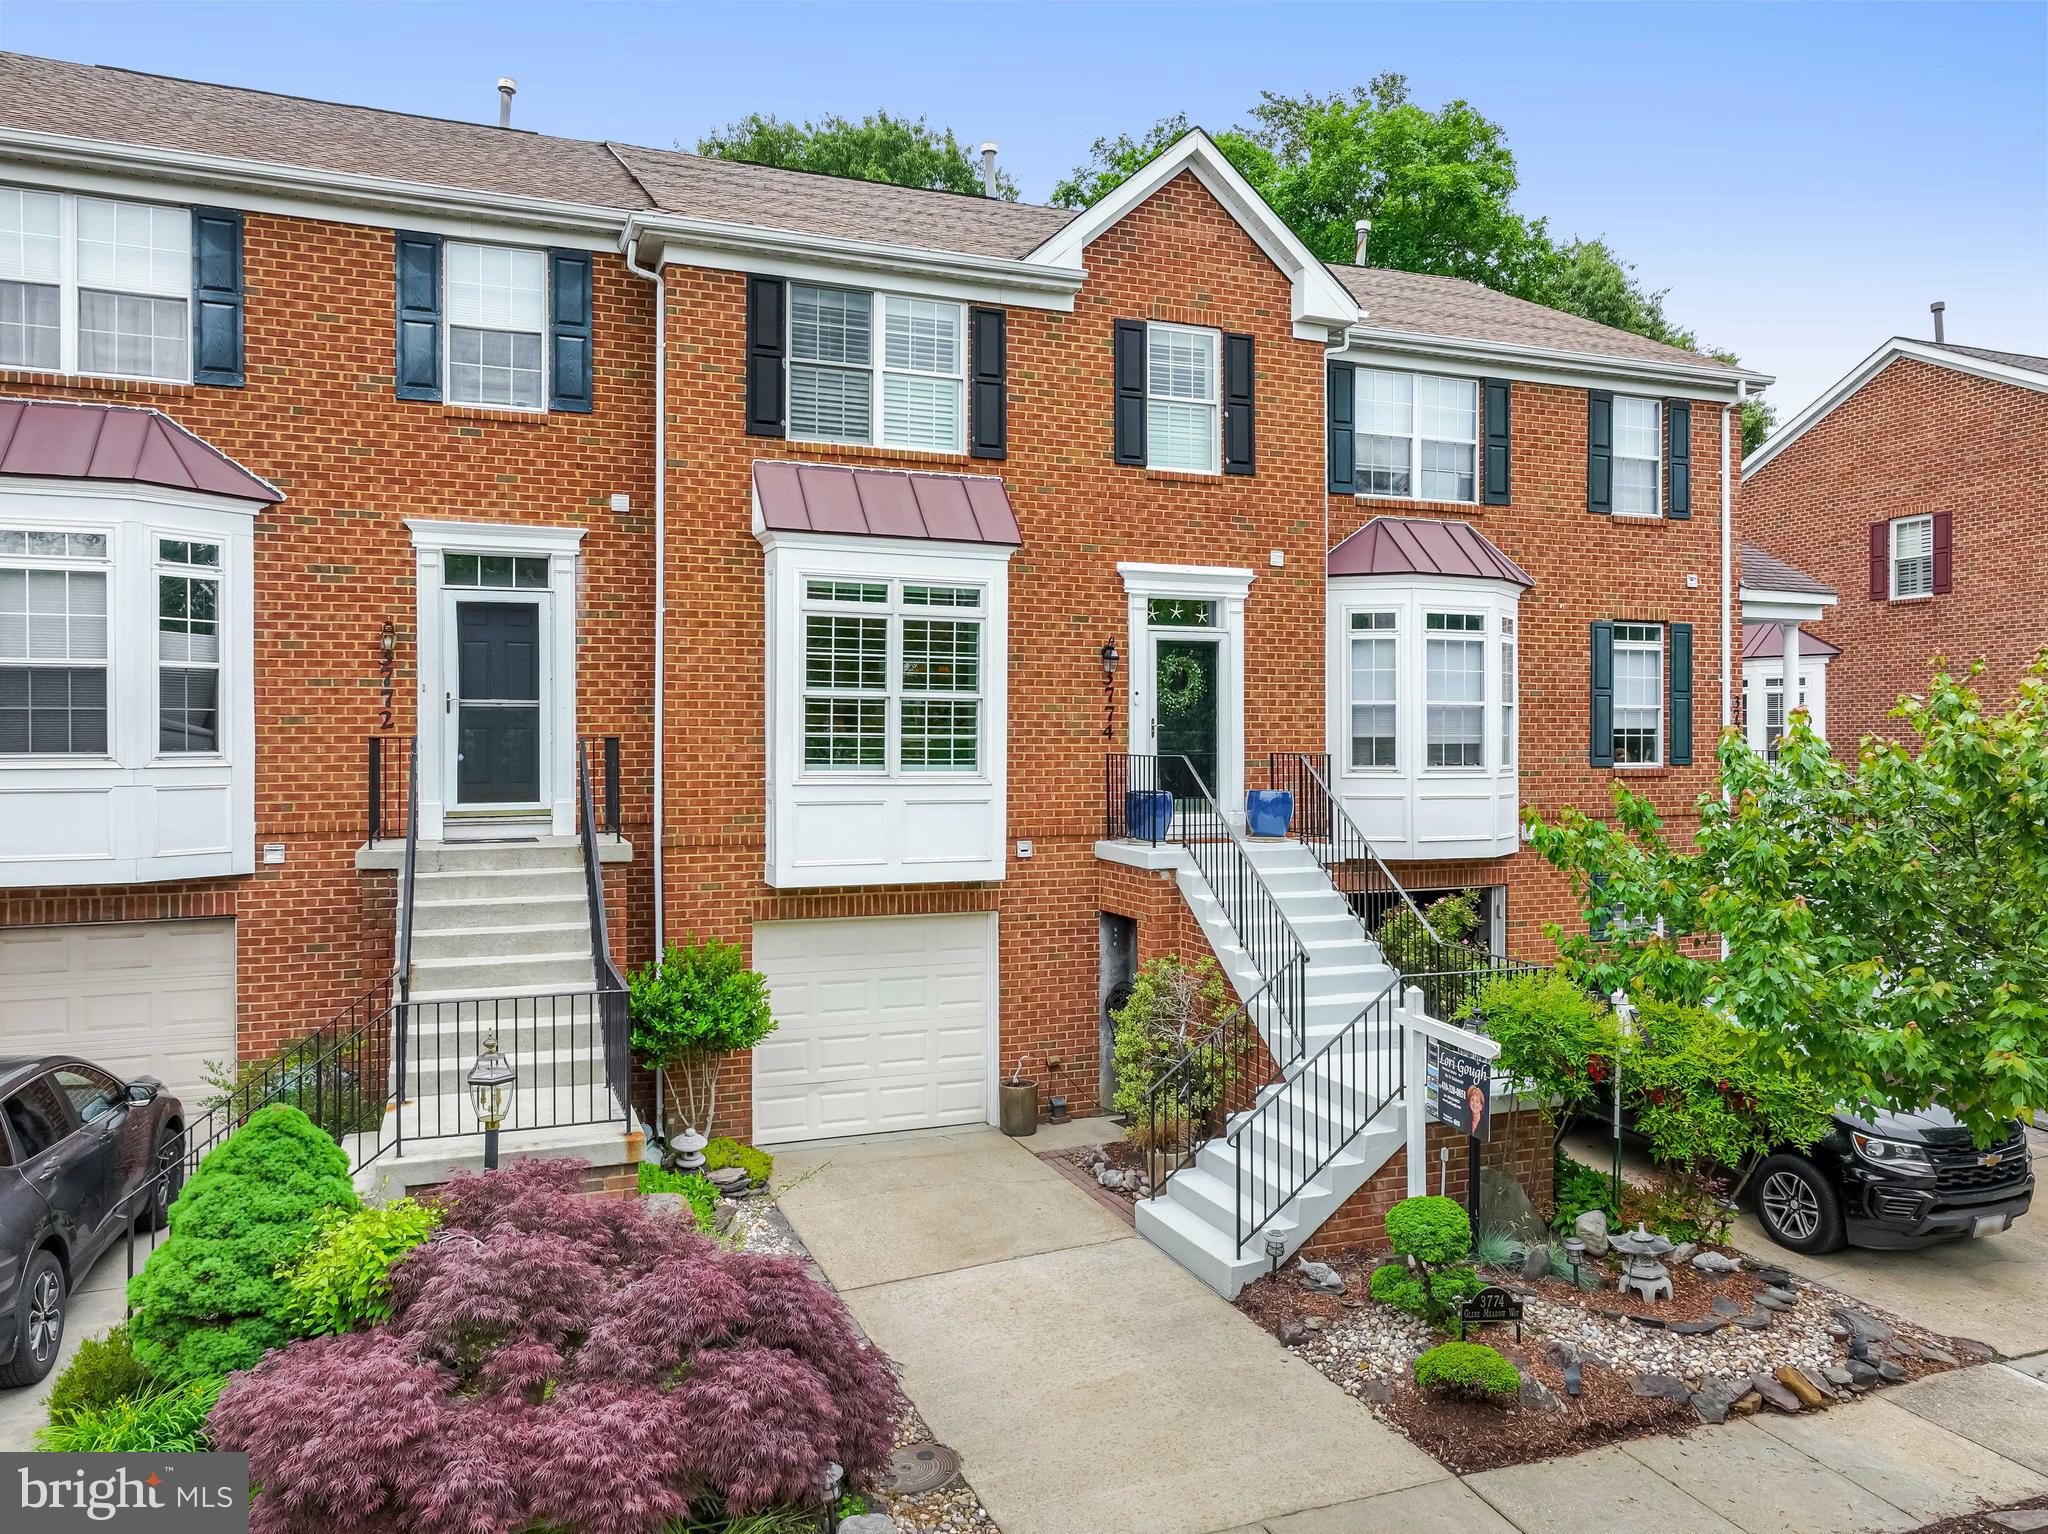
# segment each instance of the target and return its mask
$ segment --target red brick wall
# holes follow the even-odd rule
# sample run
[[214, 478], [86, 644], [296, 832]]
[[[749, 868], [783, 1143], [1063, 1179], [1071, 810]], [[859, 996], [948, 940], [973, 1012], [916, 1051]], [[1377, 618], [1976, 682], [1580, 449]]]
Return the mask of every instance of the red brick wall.
[[[1331, 546], [1379, 515], [1449, 517], [1469, 522], [1518, 563], [1536, 582], [1519, 603], [1521, 806], [1548, 816], [1569, 805], [1599, 818], [1612, 815], [1612, 788], [1619, 781], [1652, 800], [1677, 837], [1697, 826], [1696, 800], [1716, 787], [1715, 754], [1720, 708], [1720, 406], [1704, 400], [1692, 403], [1692, 516], [1688, 521], [1596, 515], [1586, 511], [1587, 396], [1585, 390], [1519, 381], [1512, 386], [1511, 504], [1502, 507], [1339, 496], [1328, 497]], [[1590, 623], [1607, 619], [1692, 623], [1694, 632], [1694, 765], [1683, 768], [1599, 768], [1590, 765]], [[1395, 875], [1410, 887], [1506, 886], [1509, 948], [1515, 956], [1540, 961], [1555, 956], [1545, 923], [1575, 924], [1582, 920], [1566, 880], [1527, 848], [1508, 858], [1394, 866]]]
[[[652, 671], [652, 289], [609, 254], [595, 257], [595, 412], [531, 416], [398, 401], [393, 394], [393, 260], [391, 231], [253, 213], [246, 218], [246, 388], [230, 389], [85, 380], [0, 371], [0, 393], [152, 405], [282, 489], [288, 499], [255, 519], [256, 841], [284, 842], [288, 860], [244, 878], [177, 884], [0, 892], [0, 918], [12, 924], [234, 914], [242, 1050], [254, 1052], [319, 1026], [389, 965], [389, 900], [356, 874], [351, 857], [364, 838], [366, 737], [379, 727], [378, 629], [388, 617], [399, 630], [394, 732], [411, 731], [416, 679], [414, 563], [406, 517], [584, 526], [578, 679], [581, 729], [623, 735], [626, 835], [644, 841], [650, 791]], [[624, 877], [645, 902], [645, 857]], [[620, 491], [633, 497], [629, 515], [613, 514], [608, 499]], [[645, 926], [615, 910], [615, 931]]]
[[[1302, 1249], [1303, 1255], [1313, 1256], [1348, 1247], [1386, 1247], [1386, 1212], [1407, 1197], [1407, 1154], [1405, 1145], [1320, 1227]], [[1552, 1197], [1551, 1132], [1537, 1111], [1502, 1111], [1497, 1105], [1492, 1124], [1492, 1137], [1481, 1148], [1485, 1167], [1502, 1169], [1518, 1179], [1540, 1212], [1550, 1208]], [[1467, 1205], [1468, 1137], [1433, 1123], [1428, 1129], [1428, 1193], [1445, 1195]], [[1440, 1156], [1445, 1149], [1451, 1152], [1446, 1176]]]
[[[1840, 603], [1810, 630], [1842, 649], [1826, 673], [1828, 737], [1837, 755], [1851, 753], [1866, 733], [1896, 738], [1905, 727], [1887, 716], [1902, 693], [1925, 693], [1932, 658], [1942, 654], [1958, 669], [1981, 657], [1988, 665], [1979, 685], [1990, 703], [2007, 699], [2048, 634], [2048, 394], [1901, 357], [1753, 473], [1743, 485], [1741, 536], [1836, 588]], [[1950, 592], [1912, 601], [1872, 600], [1869, 582], [1869, 527], [1874, 523], [1935, 511], [1952, 517], [1952, 584]]]

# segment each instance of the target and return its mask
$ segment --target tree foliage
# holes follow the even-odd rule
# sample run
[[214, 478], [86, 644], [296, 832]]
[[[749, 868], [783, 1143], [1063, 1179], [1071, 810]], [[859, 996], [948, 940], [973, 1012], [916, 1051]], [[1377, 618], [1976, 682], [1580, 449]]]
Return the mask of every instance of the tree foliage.
[[764, 975], [748, 967], [738, 946], [709, 939], [681, 945], [671, 943], [665, 954], [634, 971], [628, 981], [632, 1049], [639, 1058], [657, 1068], [680, 1067], [684, 1088], [684, 1110], [689, 1126], [708, 1132], [714, 1122], [717, 1072], [724, 1055], [754, 1047], [775, 1028]]
[[[1156, 958], [1139, 967], [1128, 1000], [1112, 1014], [1115, 1085], [1114, 1111], [1130, 1117], [1141, 1135], [1148, 1096], [1162, 1075], [1198, 1046], [1235, 1005], [1235, 998], [1214, 961], [1205, 957], [1190, 967], [1172, 955]], [[1198, 1120], [1206, 1115], [1221, 1093], [1222, 1051], [1212, 1063], [1196, 1059], [1188, 1089], [1190, 1111]]]
[[444, 1191], [441, 1235], [393, 1270], [393, 1316], [369, 1331], [300, 1341], [229, 1384], [208, 1424], [216, 1447], [250, 1454], [256, 1534], [449, 1534], [546, 1528], [570, 1534], [639, 1534], [698, 1516], [732, 1516], [816, 1499], [829, 1462], [843, 1466], [849, 1487], [870, 1487], [887, 1464], [900, 1401], [887, 1361], [860, 1337], [838, 1298], [791, 1260], [722, 1251], [682, 1221], [645, 1213], [636, 1202], [582, 1198], [579, 1162], [531, 1161], [479, 1177], [459, 1177]]
[[[855, 122], [833, 114], [799, 124], [768, 115], [750, 114], [698, 140], [697, 151], [701, 155], [878, 182], [979, 196], [986, 195], [979, 163], [949, 128], [934, 131], [922, 116], [911, 120], [878, 111]], [[999, 167], [995, 177], [998, 198], [1015, 201], [1019, 189]]]
[[1612, 821], [1568, 811], [1548, 825], [1532, 815], [1535, 846], [1570, 877], [1589, 915], [1596, 884], [1612, 937], [1606, 942], [1552, 928], [1568, 971], [1604, 994], [1625, 985], [1633, 995], [1715, 1007], [1736, 1019], [1763, 1062], [1808, 1075], [1830, 1103], [1852, 1109], [1947, 1107], [1983, 1141], [2004, 1137], [2009, 1119], [2048, 1105], [2048, 651], [2044, 652], [2004, 712], [1988, 712], [1971, 681], [1938, 665], [1927, 696], [1904, 699], [1897, 710], [1909, 740], [1866, 739], [1854, 766], [1835, 758], [1798, 711], [1776, 762], [1763, 760], [1731, 729], [1718, 753], [1725, 796], [1704, 796], [1695, 847], [1672, 846], [1652, 805], [1617, 784]]
[[351, 1212], [333, 1210], [317, 1222], [317, 1233], [303, 1253], [280, 1272], [287, 1292], [287, 1315], [299, 1335], [337, 1334], [360, 1329], [388, 1317], [390, 1310], [390, 1276], [393, 1266], [431, 1236], [441, 1217], [437, 1208], [402, 1197], [385, 1204], [365, 1206]]
[[251, 1366], [293, 1336], [290, 1295], [278, 1271], [297, 1258], [328, 1213], [358, 1207], [344, 1152], [297, 1108], [274, 1104], [259, 1110], [203, 1161], [169, 1209], [170, 1234], [130, 1285], [134, 1355], [161, 1382], [214, 1377]]

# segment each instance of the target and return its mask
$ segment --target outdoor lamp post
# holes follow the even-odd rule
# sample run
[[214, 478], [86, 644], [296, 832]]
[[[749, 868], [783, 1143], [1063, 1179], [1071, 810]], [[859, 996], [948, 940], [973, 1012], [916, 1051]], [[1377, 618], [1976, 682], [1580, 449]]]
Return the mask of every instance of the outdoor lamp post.
[[1114, 737], [1114, 679], [1121, 655], [1114, 641], [1104, 642], [1098, 653], [1104, 674], [1105, 702], [1105, 722], [1102, 733], [1105, 739]]
[[509, 1116], [517, 1068], [499, 1049], [495, 1037], [486, 1037], [481, 1052], [468, 1074], [467, 1081], [474, 1110], [484, 1129], [484, 1166], [487, 1171], [498, 1167], [498, 1136], [501, 1123]]
[[[1617, 1047], [1611, 1079], [1613, 1156], [1612, 1167], [1612, 1198], [1618, 1219], [1621, 1206], [1620, 1184], [1621, 1178], [1621, 1049]], [[1617, 987], [1609, 998], [1618, 1022], [1620, 1038], [1624, 1043], [1633, 1037], [1637, 1011], [1625, 988]]]
[[1264, 1244], [1264, 1251], [1270, 1262], [1270, 1272], [1277, 1274], [1280, 1263], [1285, 1254], [1285, 1241], [1283, 1236], [1275, 1232], [1267, 1234]]
[[1563, 1246], [1566, 1257], [1573, 1274], [1574, 1288], [1583, 1288], [1580, 1272], [1587, 1250], [1586, 1242], [1581, 1237], [1573, 1236], [1565, 1238]]

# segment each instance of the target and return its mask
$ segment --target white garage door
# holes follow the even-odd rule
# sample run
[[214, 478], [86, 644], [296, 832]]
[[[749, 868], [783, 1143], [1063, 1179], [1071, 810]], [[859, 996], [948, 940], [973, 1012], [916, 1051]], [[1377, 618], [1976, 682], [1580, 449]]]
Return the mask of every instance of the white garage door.
[[762, 1143], [988, 1121], [989, 1040], [995, 991], [993, 915], [983, 914], [756, 924], [753, 933], [753, 963], [769, 980], [777, 1030], [753, 1051], [755, 1140]]
[[234, 1048], [235, 962], [234, 923], [227, 919], [9, 928], [0, 931], [0, 1055], [74, 1053], [125, 1077], [148, 1073], [159, 1077], [193, 1109], [205, 1099], [204, 1063], [233, 1060]]

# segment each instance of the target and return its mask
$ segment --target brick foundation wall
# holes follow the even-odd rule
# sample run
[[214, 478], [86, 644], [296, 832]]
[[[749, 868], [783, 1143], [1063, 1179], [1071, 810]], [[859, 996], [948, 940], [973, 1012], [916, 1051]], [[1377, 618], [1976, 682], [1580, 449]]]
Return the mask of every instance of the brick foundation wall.
[[[1321, 1226], [1301, 1250], [1311, 1257], [1347, 1247], [1386, 1247], [1386, 1212], [1407, 1197], [1407, 1152], [1404, 1146]], [[1518, 1179], [1540, 1212], [1549, 1210], [1552, 1203], [1551, 1133], [1540, 1113], [1530, 1110], [1510, 1111], [1496, 1101], [1490, 1138], [1482, 1148], [1482, 1165], [1506, 1171]], [[1428, 1193], [1442, 1194], [1467, 1205], [1467, 1137], [1434, 1123], [1428, 1129]], [[1447, 1148], [1450, 1152], [1448, 1175], [1444, 1175], [1439, 1155]]]
[[[232, 915], [236, 919], [239, 1048], [252, 1055], [318, 1027], [389, 968], [390, 899], [352, 867], [364, 835], [366, 737], [380, 728], [379, 628], [388, 617], [399, 633], [391, 732], [411, 732], [416, 692], [415, 563], [406, 517], [586, 527], [579, 580], [578, 729], [621, 735], [626, 836], [644, 844], [651, 792], [652, 616], [652, 288], [607, 252], [594, 256], [594, 411], [586, 415], [494, 412], [395, 399], [393, 242], [390, 230], [251, 212], [245, 224], [247, 386], [238, 389], [63, 378], [0, 369], [0, 393], [156, 407], [287, 494], [254, 520], [255, 840], [286, 844], [286, 862], [243, 877], [181, 884], [0, 891], [0, 920], [15, 924]], [[636, 861], [613, 912], [614, 938], [643, 942], [650, 873]], [[614, 492], [631, 496], [629, 513], [609, 509]]]
[[[1933, 656], [1944, 655], [1957, 670], [1980, 657], [1988, 666], [1979, 686], [1991, 706], [2006, 701], [2048, 636], [2048, 411], [2048, 394], [1900, 357], [1746, 479], [1741, 500], [1741, 536], [1837, 589], [1840, 602], [1808, 629], [1841, 649], [1826, 669], [1828, 738], [1836, 755], [1852, 755], [1865, 734], [1897, 739], [1906, 728], [1888, 715], [1902, 693], [1925, 694]], [[1870, 597], [1868, 532], [1873, 523], [1935, 511], [1951, 515], [1952, 583], [1948, 592], [1908, 602]]]

